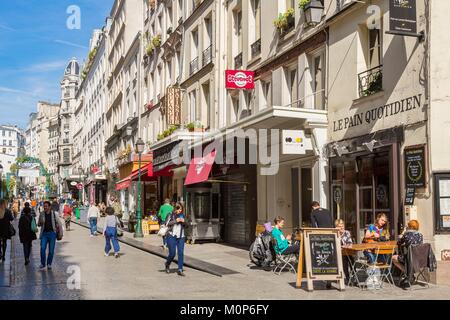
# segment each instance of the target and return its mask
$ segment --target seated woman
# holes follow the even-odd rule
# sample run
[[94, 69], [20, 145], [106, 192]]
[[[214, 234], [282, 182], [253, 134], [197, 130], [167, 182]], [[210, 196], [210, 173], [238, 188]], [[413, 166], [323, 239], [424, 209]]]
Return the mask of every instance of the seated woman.
[[423, 244], [423, 235], [419, 231], [419, 222], [416, 220], [411, 220], [408, 224], [405, 232], [397, 242], [398, 246], [398, 250], [399, 254], [392, 257], [392, 260], [395, 266], [403, 272], [405, 272], [405, 257], [404, 253], [409, 246]]
[[[345, 224], [344, 220], [338, 218], [335, 222], [335, 227], [340, 230], [338, 231], [341, 241], [341, 246], [343, 247], [348, 246], [353, 244], [353, 240], [352, 240], [350, 232], [347, 230], [345, 230]], [[344, 256], [343, 262], [343, 266], [347, 285], [350, 278], [349, 269], [349, 262], [354, 263], [354, 257], [349, 255], [346, 259]]]
[[[387, 215], [383, 213], [377, 215], [375, 223], [370, 225], [365, 233], [364, 242], [369, 243], [381, 241], [385, 241], [389, 240], [388, 228], [386, 227], [388, 222]], [[375, 261], [376, 257], [374, 250], [364, 251], [364, 254], [367, 258], [369, 263], [373, 264], [378, 261]], [[380, 255], [378, 260], [385, 261], [386, 257], [384, 255]]]
[[292, 238], [291, 234], [284, 237], [282, 230], [285, 220], [282, 216], [277, 216], [274, 221], [275, 225], [272, 231], [272, 237], [276, 239], [276, 244], [274, 247], [276, 253], [286, 255], [294, 253], [299, 254], [300, 247], [298, 244], [290, 245], [289, 246], [289, 242]]

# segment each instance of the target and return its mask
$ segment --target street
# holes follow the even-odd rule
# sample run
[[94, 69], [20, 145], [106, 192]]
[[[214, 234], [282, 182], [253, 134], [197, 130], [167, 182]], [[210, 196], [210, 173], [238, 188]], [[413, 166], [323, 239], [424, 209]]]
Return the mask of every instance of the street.
[[[72, 224], [72, 231], [66, 232], [63, 241], [57, 243], [55, 258], [52, 271], [39, 271], [39, 248], [38, 241], [34, 242], [31, 264], [25, 268], [21, 244], [16, 236], [13, 241], [11, 280], [10, 287], [0, 287], [0, 299], [41, 300], [69, 300], [118, 299], [122, 300], [143, 299], [157, 299], [161, 300], [174, 299], [190, 300], [219, 299], [229, 300], [248, 299], [307, 299], [315, 300], [322, 299], [336, 299], [340, 300], [361, 299], [450, 299], [450, 287], [440, 286], [433, 286], [429, 289], [416, 288], [413, 292], [387, 286], [381, 290], [373, 291], [362, 291], [357, 288], [347, 288], [343, 293], [335, 289], [325, 290], [325, 286], [316, 285], [316, 291], [309, 293], [305, 290], [295, 288], [295, 276], [289, 272], [278, 276], [272, 273], [248, 267], [245, 272], [220, 277], [187, 268], [186, 277], [182, 278], [175, 273], [177, 265], [172, 265], [173, 274], [163, 273], [164, 259], [120, 243], [122, 256], [116, 260], [113, 256], [105, 257], [103, 253], [104, 241], [102, 236], [91, 238], [87, 229], [81, 226]], [[250, 264], [243, 257], [229, 257], [242, 265]], [[79, 288], [76, 279], [78, 269], [80, 275]]]

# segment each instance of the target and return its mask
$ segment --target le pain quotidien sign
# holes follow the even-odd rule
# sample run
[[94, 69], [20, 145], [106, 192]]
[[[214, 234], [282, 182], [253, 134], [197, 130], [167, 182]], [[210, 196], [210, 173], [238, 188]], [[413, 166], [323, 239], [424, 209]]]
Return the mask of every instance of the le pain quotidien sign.
[[381, 106], [373, 108], [365, 112], [361, 112], [351, 116], [336, 120], [333, 123], [333, 131], [336, 132], [365, 125], [370, 125], [380, 120], [392, 117], [419, 109], [422, 107], [422, 93], [417, 95], [400, 100]]

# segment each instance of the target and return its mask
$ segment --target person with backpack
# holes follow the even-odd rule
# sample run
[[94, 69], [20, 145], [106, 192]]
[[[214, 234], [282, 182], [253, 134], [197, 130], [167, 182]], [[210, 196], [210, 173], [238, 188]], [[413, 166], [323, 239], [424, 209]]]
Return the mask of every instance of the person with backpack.
[[68, 203], [66, 203], [63, 208], [63, 218], [65, 222], [65, 226], [67, 231], [69, 231], [70, 230], [70, 226], [71, 220], [73, 214], [73, 210], [72, 209]]
[[7, 208], [7, 203], [3, 198], [0, 201], [0, 253], [1, 261], [5, 261], [5, 257], [7, 248], [7, 241], [13, 236], [12, 232], [14, 229], [11, 224], [14, 219], [12, 212]]
[[178, 252], [178, 270], [177, 274], [180, 276], [185, 276], [183, 269], [184, 261], [185, 232], [185, 216], [183, 210], [183, 206], [178, 203], [174, 211], [167, 218], [166, 224], [169, 228], [167, 234], [167, 243], [169, 250], [169, 254], [166, 261], [165, 267], [166, 273], [170, 273], [170, 266], [175, 256]]
[[19, 236], [21, 244], [22, 242], [25, 261], [25, 267], [30, 263], [30, 257], [32, 246], [32, 242], [37, 239], [36, 234], [38, 230], [35, 220], [31, 213], [31, 209], [28, 203], [28, 206], [26, 205], [22, 212], [21, 216], [19, 220]]
[[112, 246], [114, 250], [114, 257], [119, 258], [120, 247], [117, 236], [119, 220], [115, 214], [114, 208], [110, 207], [107, 207], [106, 210], [107, 217], [105, 218], [103, 228], [103, 234], [105, 237], [106, 244], [105, 245], [105, 256], [108, 257], [110, 253], [111, 249], [111, 243], [112, 241]]
[[[39, 222], [38, 224], [41, 228], [40, 232], [41, 248], [40, 254], [41, 256], [41, 262], [40, 269], [43, 270], [47, 267], [47, 270], [52, 270], [52, 264], [54, 256], [55, 248], [56, 241], [58, 236], [62, 229], [61, 223], [59, 218], [56, 214], [51, 208], [51, 204], [49, 201], [45, 201], [43, 206], [44, 210], [39, 216]], [[47, 245], [49, 249], [48, 257], [46, 257]]]

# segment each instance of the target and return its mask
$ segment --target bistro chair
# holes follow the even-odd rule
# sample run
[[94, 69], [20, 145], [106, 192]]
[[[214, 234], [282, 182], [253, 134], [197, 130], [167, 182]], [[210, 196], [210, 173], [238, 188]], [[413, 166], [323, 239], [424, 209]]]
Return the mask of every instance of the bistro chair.
[[[403, 248], [403, 252], [405, 257], [405, 271], [402, 271], [400, 278], [399, 285], [402, 280], [406, 282], [409, 286], [409, 289], [412, 290], [412, 285], [421, 283], [425, 283], [426, 287], [428, 288], [430, 287], [429, 282], [430, 282], [429, 277], [425, 276], [425, 272], [428, 272], [430, 268], [429, 262], [430, 249], [432, 253], [431, 245], [427, 243], [428, 244], [412, 245], [407, 248]], [[412, 267], [413, 263], [418, 270], [414, 270]], [[418, 275], [415, 278], [415, 272]]]
[[[366, 281], [366, 288], [368, 283], [374, 283], [376, 280], [376, 275], [379, 274], [381, 283], [380, 284], [382, 289], [384, 281], [385, 280], [394, 287], [395, 283], [393, 279], [392, 272], [392, 257], [395, 252], [395, 245], [390, 248], [383, 248], [377, 247], [374, 249], [375, 253], [375, 263], [372, 264], [367, 261], [362, 263], [366, 271], [368, 277]], [[386, 257], [385, 261], [381, 262], [377, 262], [380, 256]]]
[[[289, 271], [293, 271], [296, 275], [295, 262], [297, 261], [296, 254], [289, 254], [285, 255], [285, 254], [276, 253], [275, 265], [273, 271], [275, 274], [280, 275], [283, 270], [288, 269]], [[274, 238], [272, 238], [274, 248], [277, 248], [278, 246], [277, 240]]]

